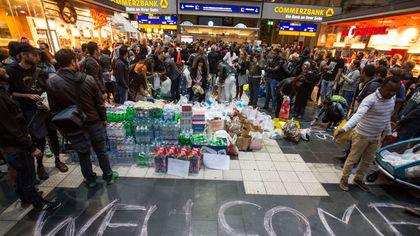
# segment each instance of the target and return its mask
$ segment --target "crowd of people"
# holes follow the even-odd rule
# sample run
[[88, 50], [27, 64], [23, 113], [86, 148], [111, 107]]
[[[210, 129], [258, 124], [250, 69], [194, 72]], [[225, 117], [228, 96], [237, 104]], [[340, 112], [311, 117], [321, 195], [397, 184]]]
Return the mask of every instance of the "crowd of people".
[[[10, 42], [7, 51], [0, 51], [1, 66], [0, 71], [0, 109], [3, 114], [0, 119], [0, 142], [2, 158], [8, 163], [10, 178], [23, 204], [32, 204], [37, 209], [55, 209], [60, 203], [45, 201], [36, 187], [37, 179], [46, 180], [49, 176], [42, 163], [47, 143], [55, 158], [55, 167], [62, 172], [68, 171], [66, 164], [60, 160], [60, 137], [64, 137], [78, 154], [81, 168], [87, 186], [92, 187], [96, 186], [96, 173], [92, 170], [91, 149], [95, 151], [105, 181], [111, 185], [119, 175], [111, 169], [105, 147], [106, 103], [123, 103], [129, 100], [140, 101], [161, 98], [176, 102], [183, 96], [193, 102], [206, 102], [209, 98], [223, 103], [242, 99], [248, 84], [249, 106], [260, 107], [277, 117], [287, 96], [292, 106], [290, 117], [303, 118], [309, 101], [320, 108], [311, 125], [326, 123], [329, 129], [333, 129], [344, 120], [349, 118], [346, 125], [337, 132], [337, 138], [354, 128], [348, 157], [344, 165], [342, 180], [340, 186], [343, 190], [348, 190], [348, 177], [354, 164], [359, 163], [355, 181], [360, 186], [366, 189], [363, 178], [384, 133], [389, 135], [394, 129], [401, 140], [419, 136], [420, 106], [420, 79], [413, 77], [414, 62], [402, 62], [402, 55], [396, 54], [391, 58], [384, 56], [373, 50], [370, 54], [354, 51], [330, 51], [306, 48], [291, 45], [277, 46], [201, 41], [188, 43], [140, 40], [136, 41], [98, 44], [93, 41], [74, 49], [62, 49], [53, 55], [47, 44], [41, 44], [39, 48], [34, 48], [26, 42]], [[259, 103], [260, 96], [265, 96], [265, 103]]]

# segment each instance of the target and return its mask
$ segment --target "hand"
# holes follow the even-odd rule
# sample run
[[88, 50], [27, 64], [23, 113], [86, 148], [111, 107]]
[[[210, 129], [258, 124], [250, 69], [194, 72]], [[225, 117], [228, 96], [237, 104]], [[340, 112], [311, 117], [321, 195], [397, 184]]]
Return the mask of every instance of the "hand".
[[103, 121], [103, 125], [106, 129], [107, 125], [107, 121]]
[[335, 141], [336, 140], [340, 138], [345, 134], [345, 130], [341, 129], [340, 130], [339, 129], [335, 135], [334, 136]]
[[31, 153], [32, 158], [33, 157], [41, 157], [43, 154], [41, 150], [37, 148]]
[[30, 99], [37, 102], [40, 101], [44, 100], [43, 99], [42, 97], [36, 94], [29, 94], [27, 95], [28, 99]]

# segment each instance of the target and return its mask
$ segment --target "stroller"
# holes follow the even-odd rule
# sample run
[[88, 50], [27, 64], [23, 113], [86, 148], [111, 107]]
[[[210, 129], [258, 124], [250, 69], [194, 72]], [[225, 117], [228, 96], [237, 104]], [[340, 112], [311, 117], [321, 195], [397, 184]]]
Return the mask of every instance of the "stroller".
[[411, 139], [395, 143], [379, 149], [377, 150], [375, 159], [379, 170], [366, 176], [369, 182], [374, 182], [378, 177], [379, 173], [382, 173], [389, 178], [398, 183], [415, 189], [420, 190], [420, 137]]

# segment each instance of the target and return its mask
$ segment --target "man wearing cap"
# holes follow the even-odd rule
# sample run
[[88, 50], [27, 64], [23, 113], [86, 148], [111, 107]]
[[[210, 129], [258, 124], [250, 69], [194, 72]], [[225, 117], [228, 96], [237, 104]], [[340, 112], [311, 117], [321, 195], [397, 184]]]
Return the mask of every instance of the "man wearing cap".
[[16, 191], [21, 201], [22, 205], [31, 204], [38, 210], [53, 210], [57, 208], [61, 205], [59, 202], [50, 202], [42, 198], [41, 193], [37, 191], [34, 185], [35, 170], [34, 163], [34, 157], [42, 156], [42, 152], [34, 146], [27, 129], [27, 122], [24, 117], [21, 110], [7, 92], [5, 87], [10, 80], [3, 68], [0, 68], [0, 111], [2, 114], [0, 117], [0, 149], [9, 165], [17, 171]]
[[250, 63], [249, 72], [249, 86], [250, 94], [249, 105], [255, 107], [257, 106], [258, 98], [258, 94], [260, 86], [261, 81], [262, 71], [263, 70], [265, 65], [265, 61], [261, 54], [262, 53], [262, 49], [263, 48], [259, 47], [255, 50], [254, 55]]
[[[46, 124], [46, 120], [49, 113], [48, 109], [44, 104], [44, 98], [40, 96], [46, 91], [46, 80], [48, 79], [48, 75], [39, 68], [37, 68], [37, 64], [39, 61], [39, 56], [40, 50], [26, 44], [21, 44], [18, 49], [20, 61], [7, 66], [6, 69], [7, 73], [10, 77], [10, 85], [9, 92], [17, 103], [22, 111], [31, 135], [32, 140], [34, 144], [42, 153], [42, 155], [37, 156], [37, 172], [38, 176], [41, 180], [45, 180], [49, 177], [43, 165], [43, 154], [46, 144], [46, 137], [48, 133]], [[56, 159], [56, 167], [62, 170], [64, 164], [58, 159]]]

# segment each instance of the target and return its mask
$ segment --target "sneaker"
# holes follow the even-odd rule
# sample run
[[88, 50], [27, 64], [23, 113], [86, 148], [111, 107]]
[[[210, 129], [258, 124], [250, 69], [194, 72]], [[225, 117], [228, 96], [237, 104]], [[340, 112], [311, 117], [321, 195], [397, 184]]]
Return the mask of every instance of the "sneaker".
[[110, 177], [105, 179], [104, 179], [107, 183], [109, 185], [114, 183], [115, 181], [119, 176], [118, 172], [114, 171], [112, 171], [112, 173]]
[[39, 166], [37, 169], [37, 174], [40, 180], [46, 180], [50, 177], [49, 176], [44, 167], [45, 166]]
[[357, 179], [355, 178], [353, 182], [361, 189], [364, 191], [368, 191], [367, 192], [369, 191], [369, 187], [367, 186], [363, 180]]
[[55, 163], [55, 166], [59, 171], [64, 173], [68, 171], [68, 169], [67, 165], [59, 160], [58, 159]]
[[92, 188], [96, 187], [97, 183], [96, 180], [92, 181], [85, 180], [83, 181], [87, 187]]
[[341, 178], [339, 186], [343, 191], [349, 191], [349, 187], [348, 180], [343, 178]]
[[46, 211], [50, 211], [54, 210], [58, 208], [62, 205], [61, 203], [56, 201], [51, 201], [53, 202], [47, 201], [45, 200], [41, 205], [35, 206], [34, 204], [34, 209], [39, 211], [40, 210]]

